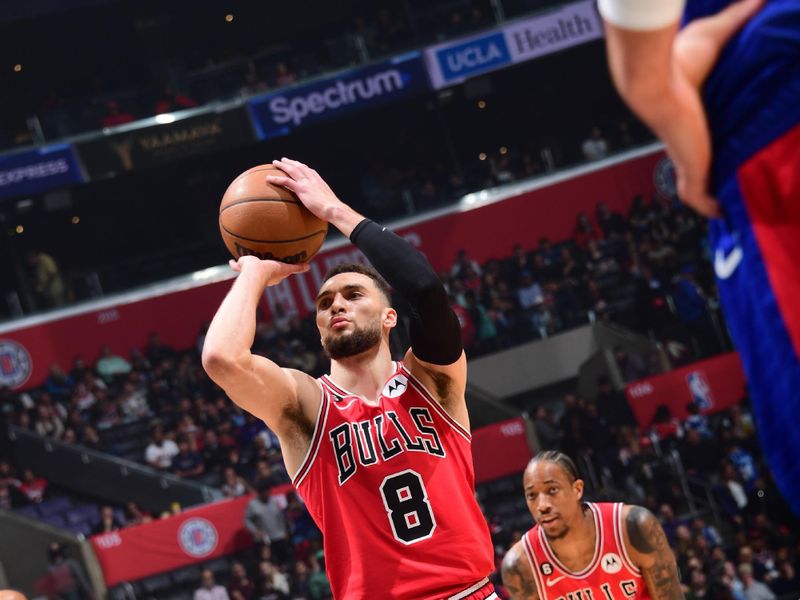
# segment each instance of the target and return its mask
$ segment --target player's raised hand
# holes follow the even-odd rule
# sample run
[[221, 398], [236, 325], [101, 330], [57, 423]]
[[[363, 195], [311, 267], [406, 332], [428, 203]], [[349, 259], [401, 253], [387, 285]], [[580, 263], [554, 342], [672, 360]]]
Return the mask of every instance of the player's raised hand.
[[344, 205], [330, 187], [315, 170], [298, 161], [286, 158], [273, 161], [273, 165], [285, 173], [285, 176], [273, 175], [267, 176], [267, 180], [271, 183], [285, 187], [294, 193], [300, 200], [315, 216], [328, 222], [332, 220], [334, 209]]
[[273, 175], [267, 175], [267, 181], [273, 184], [283, 186], [295, 194], [305, 207], [317, 217], [337, 227], [344, 235], [348, 237], [356, 225], [362, 220], [363, 216], [354, 211], [337, 197], [330, 187], [315, 170], [298, 161], [286, 158], [275, 160], [272, 164], [285, 173], [285, 176]]
[[309, 263], [297, 264], [291, 264], [269, 260], [262, 260], [254, 256], [242, 256], [237, 260], [229, 259], [229, 265], [233, 271], [240, 273], [253, 270], [264, 277], [264, 285], [269, 286], [276, 285], [289, 276], [296, 273], [306, 272], [309, 268]]

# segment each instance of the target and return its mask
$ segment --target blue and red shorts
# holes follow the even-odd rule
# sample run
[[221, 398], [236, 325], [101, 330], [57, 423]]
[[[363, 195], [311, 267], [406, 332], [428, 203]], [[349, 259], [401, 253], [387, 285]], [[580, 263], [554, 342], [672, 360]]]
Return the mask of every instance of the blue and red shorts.
[[[775, 482], [796, 515], [800, 514], [800, 0], [770, 0], [727, 46], [703, 91], [712, 134], [714, 149], [712, 191], [723, 207], [724, 217], [709, 222], [711, 252], [726, 321], [745, 368], [761, 443]], [[687, 21], [718, 10], [729, 2], [722, 0], [688, 0]]]

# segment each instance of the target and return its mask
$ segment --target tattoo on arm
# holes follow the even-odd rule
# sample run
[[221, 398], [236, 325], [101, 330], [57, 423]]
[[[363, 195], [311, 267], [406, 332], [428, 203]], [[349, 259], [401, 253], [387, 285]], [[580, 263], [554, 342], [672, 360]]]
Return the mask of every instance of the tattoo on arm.
[[521, 563], [521, 559], [513, 547], [504, 558], [501, 569], [502, 580], [504, 585], [510, 593], [513, 600], [539, 600], [534, 580], [530, 574], [523, 572]]
[[626, 518], [626, 526], [629, 540], [634, 549], [639, 553], [648, 556], [640, 567], [652, 600], [684, 600], [684, 595], [680, 583], [676, 562], [660, 523], [650, 511], [641, 507], [631, 507]]

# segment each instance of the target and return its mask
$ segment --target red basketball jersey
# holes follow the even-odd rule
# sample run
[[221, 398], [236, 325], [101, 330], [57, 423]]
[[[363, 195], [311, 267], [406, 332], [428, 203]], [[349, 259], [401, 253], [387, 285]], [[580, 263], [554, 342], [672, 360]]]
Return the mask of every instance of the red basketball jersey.
[[542, 528], [536, 525], [524, 535], [523, 542], [534, 576], [540, 600], [649, 600], [650, 596], [640, 571], [630, 559], [625, 548], [622, 530], [622, 503], [589, 503], [595, 521], [596, 535], [594, 556], [589, 565], [579, 572], [571, 572], [558, 560], [549, 544]]
[[493, 549], [488, 528], [474, 495], [474, 474], [469, 433], [447, 414], [416, 378], [399, 362], [385, 386], [376, 406], [367, 405], [361, 398], [344, 390], [327, 377], [320, 377], [323, 393], [311, 446], [293, 481], [324, 537], [325, 566], [336, 599], [380, 598], [407, 599], [434, 599], [453, 597], [483, 581], [493, 569]]

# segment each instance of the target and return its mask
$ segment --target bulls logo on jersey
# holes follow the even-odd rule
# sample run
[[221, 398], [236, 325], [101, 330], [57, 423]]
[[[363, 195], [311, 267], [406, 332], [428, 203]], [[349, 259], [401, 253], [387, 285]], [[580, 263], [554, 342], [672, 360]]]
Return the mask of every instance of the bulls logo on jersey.
[[601, 567], [603, 571], [610, 574], [614, 574], [619, 572], [622, 568], [622, 563], [620, 558], [617, 554], [613, 553], [606, 553], [601, 559]]
[[407, 388], [408, 380], [403, 374], [397, 374], [388, 381], [383, 390], [382, 395], [388, 398], [396, 398], [403, 394]]

